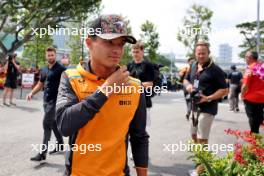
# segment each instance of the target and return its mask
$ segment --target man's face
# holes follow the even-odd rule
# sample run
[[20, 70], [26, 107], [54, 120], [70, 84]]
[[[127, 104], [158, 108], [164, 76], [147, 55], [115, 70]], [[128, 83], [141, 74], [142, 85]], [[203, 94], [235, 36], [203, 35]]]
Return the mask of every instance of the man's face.
[[132, 49], [132, 53], [133, 59], [137, 62], [143, 61], [142, 60], [144, 55], [144, 51], [139, 48], [134, 48]]
[[49, 64], [54, 64], [56, 61], [56, 53], [53, 51], [46, 51], [46, 59]]
[[87, 38], [86, 41], [88, 47], [90, 52], [91, 58], [95, 63], [105, 67], [108, 68], [112, 68], [116, 67], [119, 63], [124, 53], [125, 38], [121, 37], [115, 39], [109, 40], [100, 39], [102, 38], [98, 37], [94, 40], [90, 39], [92, 38]]
[[209, 52], [207, 47], [205, 46], [197, 46], [195, 50], [195, 54], [197, 61], [201, 64], [202, 64], [206, 63], [209, 59]]
[[249, 64], [252, 62], [251, 53], [249, 52], [247, 52], [245, 56], [246, 63]]

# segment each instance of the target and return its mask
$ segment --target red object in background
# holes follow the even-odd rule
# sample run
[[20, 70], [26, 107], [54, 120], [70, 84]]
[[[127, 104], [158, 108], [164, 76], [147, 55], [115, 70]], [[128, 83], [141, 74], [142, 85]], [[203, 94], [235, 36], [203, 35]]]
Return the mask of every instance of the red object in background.
[[4, 88], [5, 78], [6, 77], [4, 72], [4, 68], [2, 67], [0, 67], [0, 88], [3, 89]]
[[0, 76], [0, 89], [3, 89], [4, 87], [5, 79], [5, 75], [4, 77]]

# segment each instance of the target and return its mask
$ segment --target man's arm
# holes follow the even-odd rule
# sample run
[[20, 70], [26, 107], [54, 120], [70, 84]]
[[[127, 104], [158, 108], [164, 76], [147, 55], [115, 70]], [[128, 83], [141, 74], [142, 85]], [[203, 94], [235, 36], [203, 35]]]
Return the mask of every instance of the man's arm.
[[44, 83], [40, 81], [38, 81], [37, 85], [36, 85], [32, 91], [31, 90], [32, 95], [34, 95], [39, 92], [39, 91], [43, 89], [44, 85]]
[[252, 77], [253, 73], [251, 69], [249, 68], [247, 68], [244, 73], [244, 76], [241, 72], [241, 78], [242, 76], [241, 81], [242, 85], [241, 88], [241, 99], [244, 99], [244, 96], [245, 94], [248, 90]]
[[56, 109], [56, 120], [58, 127], [59, 131], [65, 136], [69, 136], [73, 134], [89, 122], [102, 107], [109, 97], [114, 92], [108, 92], [108, 87], [115, 85], [119, 86], [127, 83], [128, 79], [129, 73], [126, 68], [122, 66], [116, 71], [109, 76], [102, 86], [98, 87], [98, 90], [84, 99], [80, 101], [74, 92], [69, 81], [69, 79], [66, 73], [62, 73], [58, 94], [57, 98]]
[[213, 94], [209, 96], [202, 96], [202, 98], [200, 102], [200, 103], [216, 100], [218, 100], [227, 95], [229, 90], [227, 89], [229, 88], [225, 88], [223, 89], [219, 89]]
[[43, 68], [40, 72], [40, 79], [37, 84], [34, 88], [26, 97], [26, 99], [30, 101], [36, 93], [37, 93], [41, 90], [43, 89], [45, 81], [46, 81], [47, 74], [45, 68]]
[[4, 66], [4, 71], [7, 72], [8, 68], [9, 61], [7, 61]]
[[41, 90], [43, 89], [44, 83], [40, 81], [39, 80], [37, 84], [32, 91], [26, 96], [26, 99], [30, 101], [36, 93], [37, 93]]
[[248, 91], [248, 86], [251, 75], [252, 74], [247, 74], [249, 75], [245, 75], [244, 79], [241, 79], [242, 84], [241, 89], [241, 99], [245, 99], [244, 98], [245, 93]]
[[14, 65], [18, 72], [20, 72], [20, 67], [13, 59], [12, 61], [13, 65]]
[[247, 91], [248, 89], [248, 85], [244, 84], [242, 84], [241, 91], [241, 97], [243, 100], [244, 95]]
[[215, 67], [215, 71], [213, 80], [212, 84], [216, 86], [217, 87], [217, 91], [212, 94], [208, 96], [206, 96], [202, 95], [202, 97], [200, 103], [207, 102], [215, 100], [219, 100], [220, 99], [226, 95], [228, 94], [229, 90], [227, 86], [227, 84], [225, 78], [226, 77], [224, 71], [222, 71], [222, 69], [218, 67]]
[[148, 140], [149, 136], [146, 131], [146, 108], [145, 95], [141, 93], [138, 108], [130, 125], [129, 131], [130, 137], [131, 147], [135, 166], [137, 173], [138, 176], [147, 176], [148, 160], [148, 152], [149, 144]]
[[191, 84], [189, 79], [188, 78], [189, 73], [190, 74], [189, 72], [187, 76], [183, 81], [183, 85], [189, 94], [190, 93], [193, 91], [193, 85]]
[[63, 136], [69, 136], [73, 134], [81, 128], [91, 120], [100, 109], [106, 101], [107, 100], [107, 96], [101, 92], [96, 92], [89, 96], [85, 99], [81, 101], [79, 101], [70, 84], [69, 79], [66, 74], [67, 73], [62, 73], [59, 89], [56, 106], [56, 120], [58, 127], [59, 131], [61, 132]]

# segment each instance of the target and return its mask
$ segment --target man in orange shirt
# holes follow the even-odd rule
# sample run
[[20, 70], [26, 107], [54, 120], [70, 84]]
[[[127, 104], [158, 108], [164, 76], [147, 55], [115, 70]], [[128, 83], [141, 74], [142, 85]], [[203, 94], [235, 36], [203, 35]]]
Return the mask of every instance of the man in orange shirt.
[[245, 109], [248, 117], [249, 119], [249, 123], [251, 130], [251, 132], [258, 133], [259, 133], [259, 128], [263, 120], [264, 98], [264, 64], [261, 64], [258, 60], [258, 53], [253, 51], [248, 51], [246, 54], [245, 58], [248, 65], [244, 75], [242, 88], [241, 92], [241, 96], [244, 101], [245, 105]]
[[127, 163], [127, 153], [128, 135], [130, 136], [130, 140], [137, 176], [147, 176], [148, 160], [148, 135], [146, 131], [146, 103], [144, 94], [138, 91], [128, 92], [127, 91], [117, 92], [109, 91], [110, 88], [126, 85], [139, 90], [141, 84], [139, 80], [130, 77], [126, 67], [118, 65], [124, 53], [124, 47], [125, 43], [135, 44], [137, 39], [127, 34], [126, 24], [122, 17], [117, 15], [102, 15], [91, 23], [89, 29], [100, 30], [101, 33], [87, 36], [86, 42], [90, 55], [88, 63], [79, 64], [76, 68], [68, 69], [62, 74], [56, 107], [57, 109], [57, 125], [63, 136], [69, 136], [70, 149], [67, 153], [66, 158], [66, 169], [65, 176], [129, 176], [129, 169]]

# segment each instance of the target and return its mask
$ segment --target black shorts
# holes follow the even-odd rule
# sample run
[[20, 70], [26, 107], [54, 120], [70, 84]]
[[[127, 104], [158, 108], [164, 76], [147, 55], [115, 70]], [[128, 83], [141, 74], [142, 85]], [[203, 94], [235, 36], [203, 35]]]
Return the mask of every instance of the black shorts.
[[17, 80], [15, 79], [6, 79], [4, 86], [4, 87], [14, 89], [18, 88], [17, 87]]

